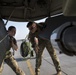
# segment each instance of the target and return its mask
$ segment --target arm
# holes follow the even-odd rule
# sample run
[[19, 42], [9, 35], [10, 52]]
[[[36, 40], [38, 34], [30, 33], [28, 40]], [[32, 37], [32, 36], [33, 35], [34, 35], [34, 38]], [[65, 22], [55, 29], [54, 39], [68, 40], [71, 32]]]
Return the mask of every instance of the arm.
[[15, 38], [11, 37], [10, 41], [11, 39], [11, 46], [13, 49], [14, 50], [18, 51], [17, 50], [18, 48], [17, 43]]
[[38, 44], [39, 44], [38, 38], [34, 37], [35, 46], [34, 49], [35, 47], [35, 52], [38, 53], [39, 48]]
[[28, 38], [32, 45], [32, 46], [36, 53], [38, 53], [38, 48], [39, 50], [38, 43], [38, 38], [33, 36], [33, 34], [31, 33], [29, 33]]
[[18, 46], [13, 43], [13, 40], [12, 42], [12, 46], [13, 50], [17, 50], [16, 51], [18, 50]]

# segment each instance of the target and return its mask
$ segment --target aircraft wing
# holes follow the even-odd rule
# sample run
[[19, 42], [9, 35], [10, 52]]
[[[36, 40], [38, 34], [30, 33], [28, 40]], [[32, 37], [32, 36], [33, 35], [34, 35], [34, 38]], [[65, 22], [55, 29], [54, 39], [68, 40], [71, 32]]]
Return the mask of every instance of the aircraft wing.
[[75, 16], [76, 16], [76, 7], [75, 9], [76, 5], [76, 0], [0, 0], [0, 16], [1, 18], [10, 20], [15, 21], [27, 21], [31, 20], [32, 21], [41, 19], [49, 16], [58, 14], [63, 12], [65, 14], [63, 15], [70, 16], [68, 15]]
[[62, 7], [64, 2], [66, 1], [64, 0], [0, 0], [0, 17], [4, 19], [15, 21], [23, 21], [21, 22], [26, 21], [32, 20], [30, 21], [32, 21], [41, 19], [49, 16], [57, 14], [62, 13], [62, 11], [63, 7]]

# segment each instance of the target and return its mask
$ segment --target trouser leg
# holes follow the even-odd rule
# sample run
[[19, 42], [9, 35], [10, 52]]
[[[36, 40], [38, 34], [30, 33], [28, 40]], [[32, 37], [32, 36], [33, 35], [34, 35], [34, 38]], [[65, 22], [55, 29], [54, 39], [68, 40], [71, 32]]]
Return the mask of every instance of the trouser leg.
[[1, 75], [4, 67], [3, 63], [4, 64], [3, 62], [2, 65], [0, 67], [0, 75]]
[[37, 53], [36, 56], [36, 65], [35, 70], [35, 74], [38, 75], [40, 74], [40, 69], [42, 58], [37, 56], [39, 55]]
[[40, 68], [42, 60], [42, 55], [44, 48], [44, 46], [40, 45], [39, 47], [38, 54], [36, 54], [36, 64], [35, 67], [36, 65], [35, 70], [36, 75], [39, 75], [40, 73]]
[[14, 56], [11, 56], [7, 58], [6, 57], [5, 61], [12, 69], [16, 74], [17, 75], [25, 75], [25, 74], [19, 67], [17, 61], [12, 57]]
[[61, 71], [59, 60], [56, 54], [56, 52], [53, 48], [50, 42], [46, 43], [48, 44], [46, 47], [52, 59], [55, 66], [57, 72]]
[[55, 52], [55, 50], [53, 54], [50, 54], [54, 64], [57, 72], [61, 71], [61, 69], [60, 65], [59, 60]]

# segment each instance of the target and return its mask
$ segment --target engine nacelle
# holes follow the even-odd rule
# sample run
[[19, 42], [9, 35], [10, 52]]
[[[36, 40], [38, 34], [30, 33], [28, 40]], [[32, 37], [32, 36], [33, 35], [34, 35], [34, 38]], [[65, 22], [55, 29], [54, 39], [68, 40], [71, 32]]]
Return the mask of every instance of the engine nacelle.
[[70, 56], [76, 55], [76, 22], [67, 22], [65, 23], [58, 28], [54, 30], [50, 38], [52, 44], [54, 48], [60, 51], [60, 53], [63, 53]]

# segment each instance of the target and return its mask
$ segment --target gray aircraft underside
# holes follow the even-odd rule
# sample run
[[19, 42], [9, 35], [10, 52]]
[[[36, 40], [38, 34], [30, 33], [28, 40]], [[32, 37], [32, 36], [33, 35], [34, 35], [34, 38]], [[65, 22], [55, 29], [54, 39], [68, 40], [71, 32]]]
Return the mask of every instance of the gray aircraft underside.
[[4, 19], [15, 21], [27, 21], [31, 20], [32, 21], [41, 19], [47, 17], [61, 13], [64, 13], [64, 15], [76, 16], [76, 10], [75, 6], [76, 8], [75, 2], [76, 4], [76, 0], [0, 0], [0, 16], [3, 20]]

